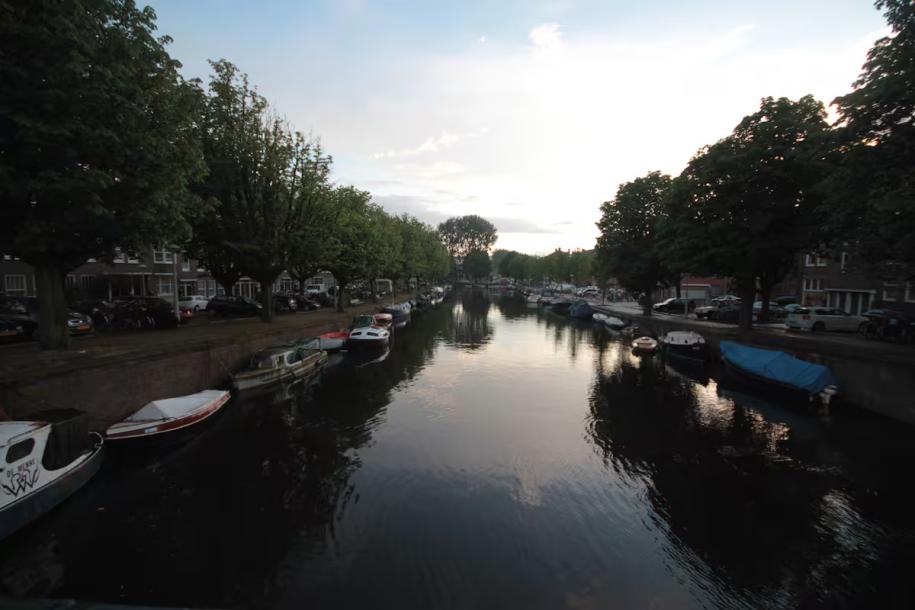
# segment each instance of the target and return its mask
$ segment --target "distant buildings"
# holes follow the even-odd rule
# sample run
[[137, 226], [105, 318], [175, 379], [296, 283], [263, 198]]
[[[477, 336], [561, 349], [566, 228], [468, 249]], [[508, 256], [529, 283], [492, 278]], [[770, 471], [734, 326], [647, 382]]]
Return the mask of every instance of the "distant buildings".
[[799, 299], [803, 305], [816, 305], [837, 308], [849, 313], [858, 314], [873, 308], [884, 308], [915, 316], [915, 282], [897, 283], [887, 282], [866, 273], [856, 266], [853, 254], [842, 252], [837, 260], [821, 257], [812, 254], [802, 255], [800, 262], [800, 290]]

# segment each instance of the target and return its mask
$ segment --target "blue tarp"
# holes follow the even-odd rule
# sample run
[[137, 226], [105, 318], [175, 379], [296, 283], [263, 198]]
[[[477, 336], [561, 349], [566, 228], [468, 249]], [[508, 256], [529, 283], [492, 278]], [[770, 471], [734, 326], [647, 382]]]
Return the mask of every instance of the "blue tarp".
[[720, 341], [720, 349], [723, 357], [732, 364], [756, 376], [794, 387], [814, 394], [819, 392], [829, 385], [838, 386], [838, 380], [828, 367], [798, 359], [782, 351], [755, 348], [728, 341]]

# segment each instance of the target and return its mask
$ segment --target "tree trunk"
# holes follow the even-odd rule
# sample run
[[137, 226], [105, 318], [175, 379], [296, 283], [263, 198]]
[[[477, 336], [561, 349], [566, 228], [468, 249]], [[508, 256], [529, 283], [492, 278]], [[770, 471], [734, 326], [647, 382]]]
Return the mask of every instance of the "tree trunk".
[[641, 297], [641, 302], [643, 314], [647, 316], [652, 316], [652, 306], [651, 289], [644, 291]]
[[746, 278], [738, 279], [738, 293], [741, 299], [740, 313], [739, 318], [739, 326], [741, 329], [748, 330], [752, 328], [752, 318], [753, 304], [756, 292], [755, 278]]
[[336, 311], [342, 313], [345, 309], [344, 305], [345, 293], [345, 281], [339, 279], [337, 280], [336, 301]]
[[65, 295], [64, 271], [54, 262], [47, 260], [34, 263], [34, 270], [39, 308], [38, 332], [41, 349], [66, 349], [69, 345], [69, 333], [67, 325], [67, 305]]
[[772, 285], [764, 282], [760, 287], [760, 299], [762, 300], [760, 312], [758, 318], [758, 322], [768, 322], [770, 311], [769, 302], [771, 298]]
[[262, 306], [261, 315], [261, 320], [264, 322], [272, 322], [274, 318], [274, 303], [272, 291], [273, 281], [261, 280], [259, 284], [261, 292], [261, 302]]
[[681, 276], [677, 275], [675, 280], [676, 286], [676, 298], [679, 299], [681, 298]]

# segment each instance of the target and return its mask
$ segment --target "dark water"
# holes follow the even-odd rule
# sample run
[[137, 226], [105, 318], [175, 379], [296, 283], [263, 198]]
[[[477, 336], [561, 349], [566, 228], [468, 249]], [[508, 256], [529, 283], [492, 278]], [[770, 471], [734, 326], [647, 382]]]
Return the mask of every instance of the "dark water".
[[604, 330], [527, 308], [521, 300], [466, 292], [400, 332], [388, 358], [360, 368], [342, 364], [311, 388], [291, 387], [236, 402], [188, 445], [133, 458], [111, 454], [105, 470], [78, 496], [0, 546], [0, 591], [6, 595], [58, 597], [152, 605], [278, 608], [523, 608], [840, 607], [909, 608], [915, 606], [915, 536], [912, 485], [915, 480], [915, 431], [859, 413], [839, 413], [826, 420], [728, 389], [724, 379], [666, 365], [660, 358], [639, 359]]

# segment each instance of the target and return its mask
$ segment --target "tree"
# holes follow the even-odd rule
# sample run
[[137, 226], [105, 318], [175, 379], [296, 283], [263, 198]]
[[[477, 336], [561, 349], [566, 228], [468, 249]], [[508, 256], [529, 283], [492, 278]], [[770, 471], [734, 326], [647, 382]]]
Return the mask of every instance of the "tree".
[[151, 8], [138, 9], [130, 0], [97, 0], [93, 2], [20, 2], [0, 0], [0, 37], [4, 42], [0, 60], [0, 179], [0, 241], [6, 254], [17, 255], [34, 267], [38, 293], [40, 342], [44, 349], [68, 346], [64, 279], [67, 272], [93, 257], [110, 261], [117, 247], [135, 251], [151, 243], [176, 244], [190, 237], [188, 219], [200, 204], [187, 188], [202, 176], [204, 169], [197, 139], [195, 110], [199, 107], [200, 90], [180, 77], [178, 64], [167, 52], [168, 37], [155, 38], [156, 16]]
[[471, 250], [464, 258], [464, 272], [474, 279], [478, 279], [487, 278], [491, 271], [491, 262], [488, 254], [482, 250]]
[[597, 225], [600, 231], [596, 251], [598, 263], [607, 275], [616, 277], [621, 285], [631, 292], [643, 295], [641, 300], [645, 315], [651, 315], [651, 295], [658, 284], [669, 272], [661, 261], [658, 231], [660, 222], [664, 219], [672, 182], [671, 176], [655, 171], [620, 186], [614, 199], [601, 205], [601, 218]]
[[663, 225], [664, 260], [676, 271], [683, 270], [735, 278], [742, 301], [741, 326], [748, 329], [752, 321], [752, 306], [757, 290], [762, 293], [764, 308], [768, 306], [770, 288], [782, 278], [802, 251], [816, 247], [825, 241], [822, 200], [816, 188], [829, 170], [824, 150], [829, 137], [823, 105], [809, 95], [797, 100], [764, 98], [757, 112], [744, 118], [730, 136], [704, 149], [692, 159], [675, 184], [668, 211], [669, 218]]
[[332, 195], [334, 202], [334, 213], [331, 224], [328, 247], [332, 253], [328, 260], [327, 268], [334, 276], [337, 282], [337, 311], [344, 312], [346, 287], [354, 280], [367, 275], [368, 269], [370, 234], [370, 225], [368, 218], [371, 209], [376, 206], [370, 203], [371, 195], [352, 186], [334, 188]]
[[[220, 263], [210, 259], [219, 255], [231, 262], [232, 269], [246, 274], [259, 283], [262, 302], [262, 320], [271, 322], [274, 313], [272, 287], [279, 274], [293, 262], [305, 268], [309, 265], [303, 258], [322, 246], [313, 234], [309, 221], [322, 220], [311, 215], [322, 213], [330, 162], [318, 144], [306, 140], [302, 134], [292, 131], [284, 121], [269, 112], [269, 106], [232, 63], [221, 60], [211, 63], [214, 73], [209, 86], [204, 134], [204, 150], [210, 171], [202, 191], [216, 204], [214, 213], [209, 216], [214, 225], [198, 235], [198, 248], [207, 264]], [[293, 261], [292, 252], [302, 251], [302, 257]]]
[[497, 228], [491, 223], [478, 215], [467, 215], [448, 219], [440, 224], [438, 228], [442, 240], [452, 257], [462, 258], [468, 255], [473, 249], [488, 252], [497, 239]]
[[882, 9], [893, 33], [876, 41], [851, 92], [834, 100], [839, 116], [838, 140], [842, 157], [839, 170], [829, 182], [831, 208], [836, 212], [831, 217], [842, 238], [854, 234], [856, 247], [869, 267], [888, 279], [909, 279], [915, 276], [915, 240], [910, 239], [915, 231], [915, 84], [915, 5], [909, 0], [877, 0], [876, 7]]

